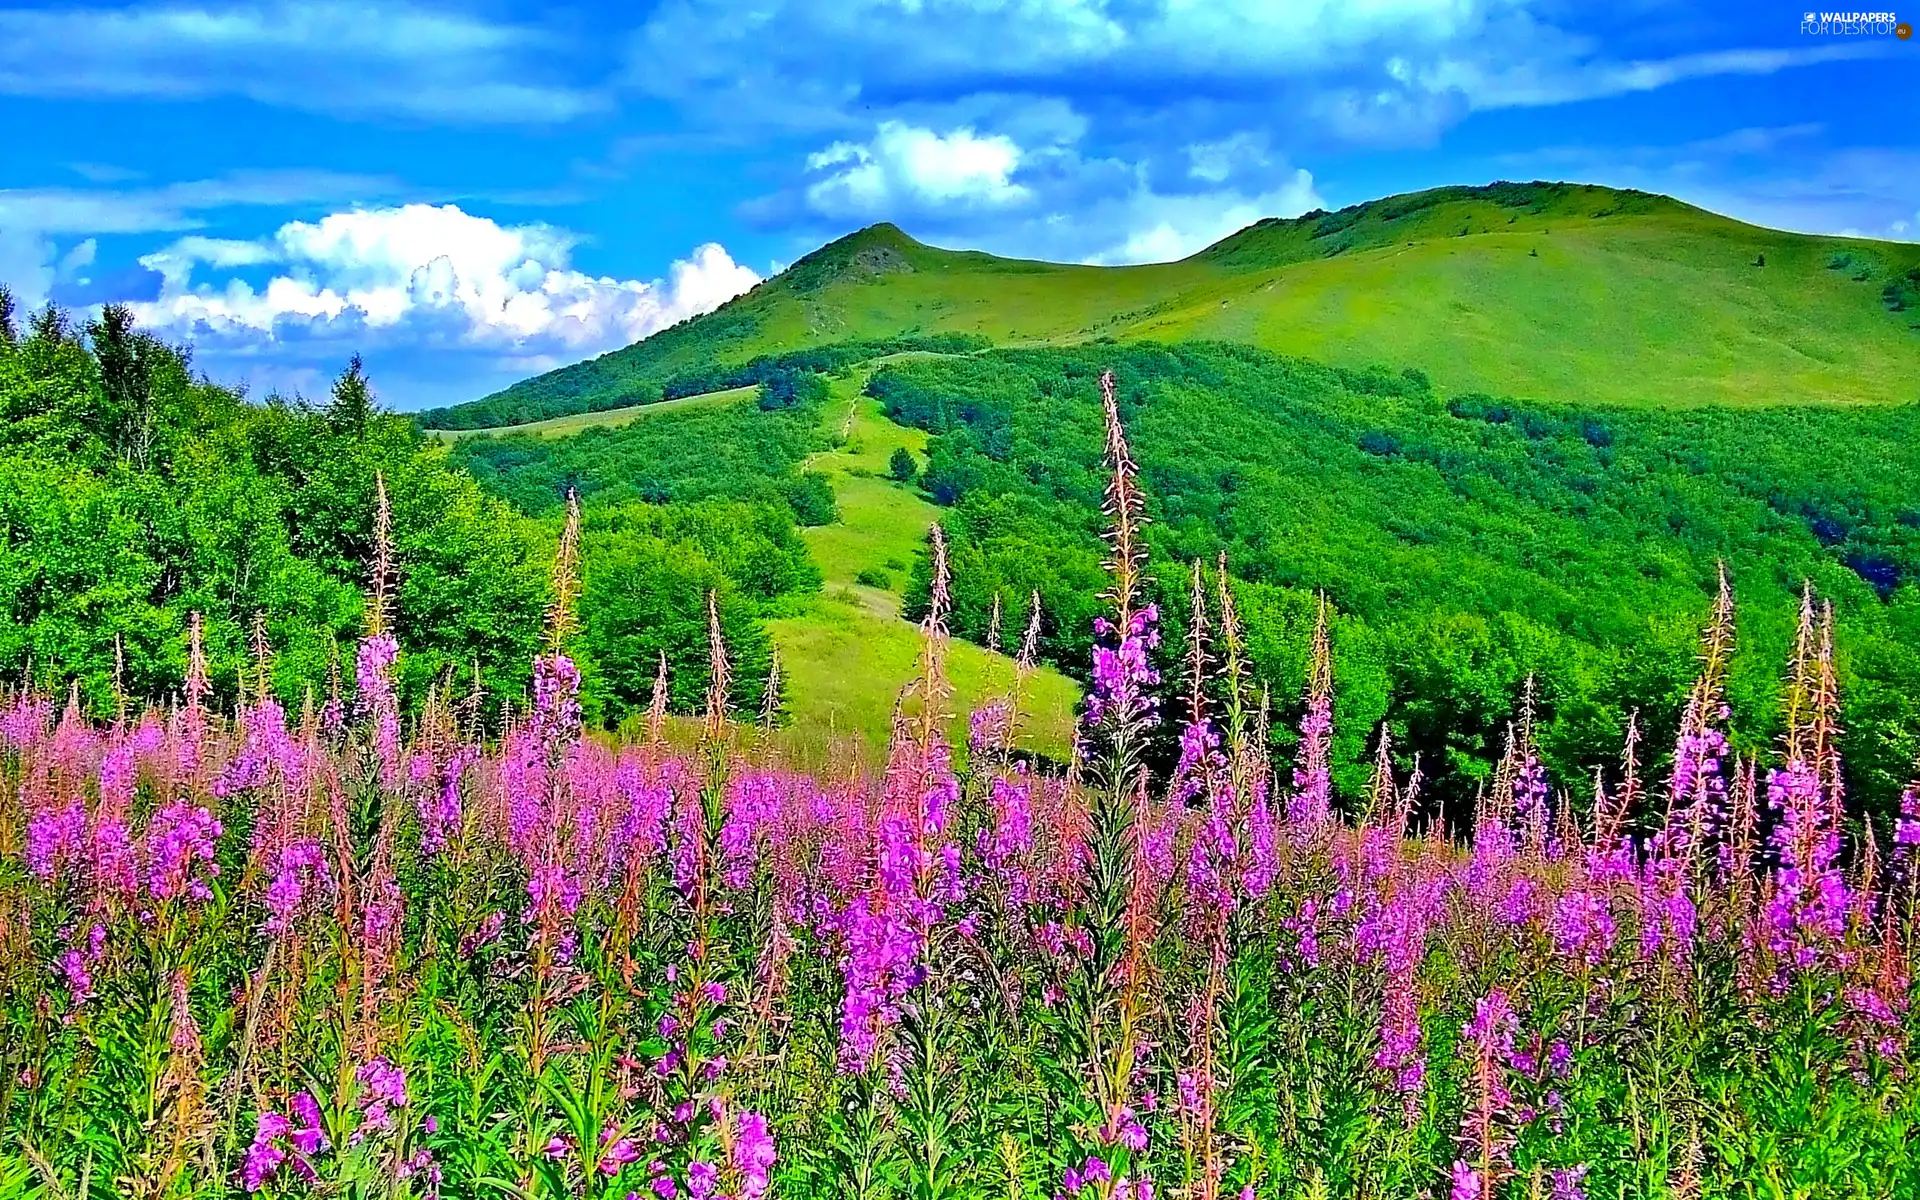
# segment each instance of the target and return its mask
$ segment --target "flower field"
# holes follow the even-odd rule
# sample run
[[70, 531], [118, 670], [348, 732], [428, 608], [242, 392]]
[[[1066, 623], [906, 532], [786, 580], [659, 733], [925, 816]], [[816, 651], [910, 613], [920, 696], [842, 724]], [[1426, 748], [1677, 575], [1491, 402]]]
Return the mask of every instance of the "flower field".
[[[1730, 750], [1723, 690], [1735, 632], [1731, 589], [1704, 613], [1700, 671], [1679, 730], [1623, 730], [1621, 758], [1585, 780], [1548, 779], [1534, 741], [1531, 693], [1518, 695], [1504, 759], [1470, 813], [1434, 812], [1383, 732], [1371, 787], [1335, 802], [1328, 766], [1333, 676], [1323, 627], [1304, 697], [1267, 697], [1252, 682], [1224, 564], [1196, 564], [1186, 661], [1160, 662], [1156, 610], [1142, 599], [1141, 495], [1109, 381], [1106, 394], [1111, 581], [1074, 761], [1059, 772], [1018, 752], [1022, 682], [973, 714], [966, 747], [947, 744], [945, 543], [936, 527], [926, 661], [898, 713], [884, 771], [792, 772], [767, 749], [766, 715], [729, 713], [729, 652], [715, 615], [707, 715], [697, 738], [668, 737], [662, 698], [637, 738], [619, 745], [583, 732], [570, 642], [579, 592], [578, 513], [562, 539], [531, 703], [494, 730], [451, 678], [414, 713], [400, 711], [385, 536], [351, 677], [290, 714], [264, 684], [273, 649], [262, 632], [237, 710], [214, 711], [196, 629], [183, 696], [92, 720], [67, 698], [19, 691], [0, 710], [0, 1197], [373, 1196], [1086, 1200], [1362, 1198], [1920, 1197], [1912, 971], [1920, 845], [1920, 784], [1889, 829], [1862, 820], [1844, 796], [1830, 612], [1808, 591], [1787, 676], [1786, 738], [1762, 759]], [[1298, 727], [1292, 762], [1268, 755], [1275, 723]]]

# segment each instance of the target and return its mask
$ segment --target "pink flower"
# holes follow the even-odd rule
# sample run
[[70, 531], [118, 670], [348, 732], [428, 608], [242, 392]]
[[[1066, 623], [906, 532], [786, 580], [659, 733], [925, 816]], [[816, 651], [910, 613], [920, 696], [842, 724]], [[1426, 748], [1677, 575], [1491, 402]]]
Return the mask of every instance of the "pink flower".
[[742, 1179], [741, 1200], [759, 1200], [768, 1191], [771, 1167], [778, 1157], [765, 1115], [748, 1110], [740, 1115], [731, 1161]]
[[1453, 1165], [1451, 1178], [1452, 1182], [1451, 1200], [1480, 1200], [1482, 1192], [1481, 1175], [1464, 1160], [1456, 1160]]
[[274, 1112], [266, 1111], [258, 1115], [255, 1136], [248, 1148], [242, 1171], [243, 1189], [249, 1193], [258, 1191], [271, 1176], [276, 1173], [286, 1157], [286, 1151], [277, 1144], [289, 1131], [291, 1127], [287, 1117]]
[[223, 826], [205, 807], [195, 807], [183, 801], [172, 801], [155, 812], [145, 833], [146, 887], [152, 898], [163, 901], [177, 897], [204, 900], [212, 897], [209, 880], [220, 873], [216, 860], [217, 844]]

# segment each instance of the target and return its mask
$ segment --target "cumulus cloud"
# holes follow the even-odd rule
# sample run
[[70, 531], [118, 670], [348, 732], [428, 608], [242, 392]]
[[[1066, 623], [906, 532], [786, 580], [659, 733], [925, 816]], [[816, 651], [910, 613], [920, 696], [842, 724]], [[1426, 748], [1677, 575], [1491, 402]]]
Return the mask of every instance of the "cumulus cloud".
[[216, 2], [60, 9], [0, 9], [0, 94], [46, 97], [189, 98], [236, 96], [311, 111], [399, 115], [471, 123], [536, 123], [566, 120], [606, 106], [606, 97], [590, 89], [541, 79], [541, 60], [562, 53], [565, 43], [541, 30], [392, 0], [278, 0], [243, 4]]
[[833, 216], [866, 216], [893, 213], [904, 207], [999, 206], [1025, 201], [1032, 193], [1011, 178], [1021, 161], [1022, 149], [1007, 135], [979, 135], [972, 127], [959, 127], [944, 134], [898, 121], [884, 121], [868, 143], [839, 141], [807, 157], [808, 171], [825, 174], [806, 188], [807, 201], [816, 211]]
[[1113, 207], [1117, 210], [1107, 221], [1123, 231], [1117, 241], [1086, 256], [1085, 261], [1099, 265], [1170, 261], [1184, 258], [1265, 217], [1291, 217], [1325, 205], [1309, 172], [1295, 169], [1278, 187], [1251, 196], [1230, 190], [1171, 196], [1146, 190], [1129, 195]]
[[[322, 337], [337, 331], [534, 356], [564, 352], [577, 356], [629, 343], [681, 320], [712, 309], [753, 286], [760, 278], [716, 244], [701, 245], [689, 258], [674, 263], [665, 279], [646, 281], [589, 275], [570, 266], [576, 235], [545, 224], [507, 226], [449, 205], [410, 205], [335, 213], [313, 222], [293, 221], [258, 241], [187, 237], [140, 260], [164, 280], [158, 299], [135, 306], [142, 321], [204, 338], [250, 342]], [[245, 268], [268, 267], [264, 279], [246, 277]], [[225, 277], [195, 281], [205, 267]]]
[[[11, 287], [24, 306], [36, 306], [47, 300], [63, 277], [61, 240], [80, 235], [97, 246], [96, 236], [175, 233], [202, 227], [219, 210], [377, 200], [400, 189], [393, 180], [322, 170], [242, 170], [211, 178], [144, 187], [116, 188], [45, 187], [0, 189], [0, 281]], [[127, 172], [108, 172], [116, 179], [126, 179]]]
[[766, 196], [746, 207], [746, 215], [776, 226], [806, 215], [836, 220], [896, 219], [939, 244], [962, 244], [1006, 255], [1096, 263], [1133, 263], [1179, 259], [1264, 216], [1292, 216], [1322, 203], [1310, 172], [1288, 165], [1260, 133], [1243, 133], [1137, 157], [1092, 152], [1080, 142], [1087, 125], [1056, 111], [1044, 121], [1023, 121], [1032, 143], [970, 125], [943, 132], [901, 121], [881, 122], [870, 141], [835, 141], [804, 160], [813, 181], [801, 191]]

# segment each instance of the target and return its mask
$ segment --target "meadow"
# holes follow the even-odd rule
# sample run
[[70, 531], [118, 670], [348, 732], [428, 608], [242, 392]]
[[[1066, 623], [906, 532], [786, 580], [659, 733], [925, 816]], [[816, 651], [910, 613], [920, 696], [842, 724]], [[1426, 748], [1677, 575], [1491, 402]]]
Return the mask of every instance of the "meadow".
[[[1015, 669], [950, 739], [948, 544], [930, 531], [920, 660], [880, 769], [791, 770], [769, 740], [779, 689], [744, 707], [717, 589], [706, 597], [706, 658], [694, 679], [662, 660], [645, 715], [622, 741], [586, 729], [578, 646], [593, 593], [593, 514], [565, 504], [526, 704], [499, 713], [452, 682], [405, 702], [397, 546], [384, 472], [373, 476], [364, 627], [338, 681], [290, 712], [273, 693], [274, 641], [256, 623], [231, 703], [214, 692], [199, 617], [183, 629], [184, 688], [174, 702], [142, 704], [116, 671], [109, 706], [91, 718], [76, 692], [19, 686], [0, 715], [0, 1196], [355, 1196], [1029, 1198], [1447, 1196], [1452, 1198], [1907, 1197], [1918, 1188], [1913, 990], [1920, 782], [1886, 819], [1864, 819], [1847, 793], [1834, 608], [1809, 586], [1779, 614], [1752, 614], [1710, 562], [1685, 701], [1673, 723], [1622, 720], [1611, 760], [1577, 779], [1546, 771], [1531, 680], [1513, 692], [1497, 767], [1471, 810], [1434, 807], [1422, 782], [1430, 763], [1401, 753], [1383, 728], [1341, 730], [1338, 668], [1325, 602], [1315, 604], [1298, 694], [1259, 685], [1226, 560], [1156, 561], [1116, 378], [1098, 378], [1105, 597], [1090, 625], [1088, 692], [1069, 764], [1051, 764], [1017, 750], [1041, 629], [1009, 613]], [[1730, 739], [1730, 662], [1752, 615], [1786, 620], [1778, 742], [1741, 748]], [[1332, 745], [1353, 733], [1373, 743], [1375, 764], [1356, 788], [1335, 783]], [[697, 730], [672, 734], [668, 698], [691, 685], [706, 696]], [[1149, 569], [1186, 598], [1179, 627], [1151, 598]], [[1292, 753], [1275, 757], [1270, 725], [1294, 730]]]

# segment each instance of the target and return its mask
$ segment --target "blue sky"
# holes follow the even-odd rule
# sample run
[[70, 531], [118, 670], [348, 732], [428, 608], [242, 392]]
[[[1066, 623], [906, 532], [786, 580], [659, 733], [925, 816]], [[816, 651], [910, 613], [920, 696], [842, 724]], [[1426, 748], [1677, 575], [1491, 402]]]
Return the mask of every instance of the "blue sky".
[[362, 352], [385, 403], [407, 409], [471, 398], [537, 371], [611, 349], [722, 302], [826, 239], [883, 218], [932, 243], [1068, 261], [1132, 262], [1181, 257], [1253, 220], [1446, 183], [1557, 178], [1655, 189], [1762, 225], [1920, 240], [1920, 38], [1802, 31], [1803, 9], [1765, 2], [1596, 4], [1554, 0], [689, 0], [617, 5], [391, 3], [386, 0], [149, 0], [135, 6], [0, 4], [0, 275], [27, 304], [130, 301], [218, 380], [318, 395], [352, 352]]

